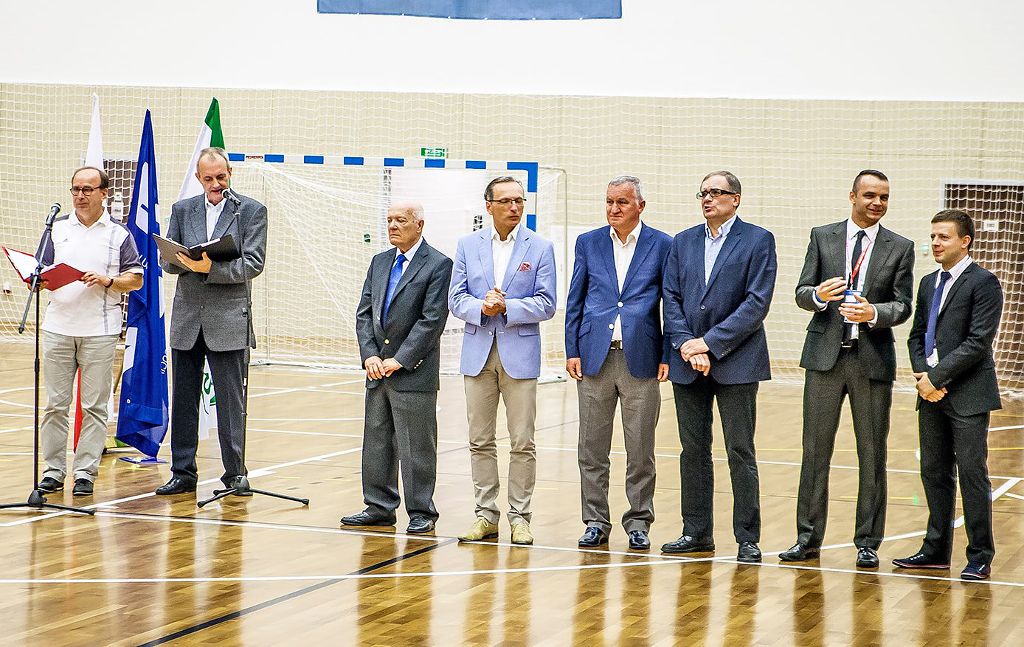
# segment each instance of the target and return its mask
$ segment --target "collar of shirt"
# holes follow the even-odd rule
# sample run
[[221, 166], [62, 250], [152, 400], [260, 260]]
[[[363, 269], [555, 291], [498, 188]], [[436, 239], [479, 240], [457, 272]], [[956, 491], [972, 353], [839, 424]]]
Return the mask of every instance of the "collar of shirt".
[[[948, 270], [951, 276], [951, 283], [956, 281], [973, 261], [973, 260], [969, 254], [956, 263], [953, 267]], [[937, 281], [940, 280], [942, 269], [940, 265]]]
[[87, 229], [97, 225], [107, 226], [113, 222], [107, 210], [104, 209], [99, 219], [89, 227], [85, 226], [78, 217], [77, 212], [74, 212], [73, 217], [68, 218], [69, 225]]
[[212, 204], [208, 199], [204, 197], [204, 201], [207, 215], [211, 215], [211, 212], [215, 213], [219, 216], [223, 210], [224, 206], [227, 201], [226, 199], [222, 199], [221, 202], [216, 205]]
[[705, 224], [705, 231], [706, 237], [710, 240], [715, 241], [726, 238], [736, 220], [738, 214], [735, 214], [720, 226], [718, 236], [713, 236], [709, 225]]
[[501, 240], [500, 236], [496, 229], [492, 225], [492, 233], [491, 240], [500, 244], [513, 244], [515, 240], [517, 240], [520, 228], [523, 224], [520, 222], [511, 231], [505, 241]]
[[409, 248], [409, 250], [405, 252], [401, 252], [396, 246], [395, 251], [395, 256], [392, 265], [394, 266], [397, 262], [397, 258], [398, 254], [403, 254], [406, 259], [406, 263], [403, 269], [407, 268], [423, 241], [422, 235], [413, 246]]
[[857, 232], [864, 231], [869, 242], [873, 243], [878, 233], [880, 226], [877, 222], [873, 225], [867, 228], [862, 229], [853, 222], [852, 218], [847, 220], [847, 228], [846, 226], [847, 239], [851, 245], [850, 250], [855, 242]]
[[621, 248], [626, 246], [633, 242], [633, 243], [637, 242], [643, 226], [642, 222], [638, 222], [637, 226], [632, 231], [627, 234], [626, 241], [622, 242], [619, 238], [614, 228], [610, 226], [609, 233], [614, 244]]

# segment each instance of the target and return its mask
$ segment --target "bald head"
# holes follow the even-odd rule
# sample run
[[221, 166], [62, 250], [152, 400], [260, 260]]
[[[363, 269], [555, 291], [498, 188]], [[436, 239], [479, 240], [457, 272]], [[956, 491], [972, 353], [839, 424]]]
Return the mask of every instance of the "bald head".
[[387, 217], [387, 227], [389, 242], [400, 250], [404, 254], [420, 240], [423, 230], [423, 208], [421, 204], [409, 201], [401, 201], [393, 204], [389, 207]]

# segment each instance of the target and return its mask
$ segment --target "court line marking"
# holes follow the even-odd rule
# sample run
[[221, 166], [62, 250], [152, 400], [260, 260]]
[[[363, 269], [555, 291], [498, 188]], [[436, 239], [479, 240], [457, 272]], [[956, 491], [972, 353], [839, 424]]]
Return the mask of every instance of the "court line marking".
[[1024, 425], [1010, 425], [1012, 426], [990, 427], [989, 430], [990, 432], [999, 431], [1011, 430], [1020, 429], [1024, 429]]
[[[344, 450], [269, 466], [251, 471], [249, 477], [257, 477], [272, 474], [276, 470], [301, 464], [318, 461], [361, 451], [361, 446]], [[157, 496], [154, 491], [114, 500], [95, 503], [81, 507], [88, 509], [96, 509]], [[28, 524], [55, 517], [68, 515], [73, 513], [65, 511], [61, 511], [5, 523], [0, 523], [0, 527], [13, 527]], [[201, 481], [196, 485], [205, 485], [221, 482], [218, 477]], [[32, 507], [26, 506], [30, 511]]]

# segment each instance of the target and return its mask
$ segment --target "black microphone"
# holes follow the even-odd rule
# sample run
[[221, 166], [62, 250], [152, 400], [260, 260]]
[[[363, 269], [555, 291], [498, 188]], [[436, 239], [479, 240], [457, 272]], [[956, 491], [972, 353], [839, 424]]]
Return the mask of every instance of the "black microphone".
[[61, 204], [56, 202], [52, 205], [46, 220], [46, 225], [51, 225], [56, 217], [59, 213], [61, 209]]
[[222, 196], [232, 202], [236, 209], [240, 207], [241, 202], [239, 197], [229, 188], [225, 188], [222, 192]]

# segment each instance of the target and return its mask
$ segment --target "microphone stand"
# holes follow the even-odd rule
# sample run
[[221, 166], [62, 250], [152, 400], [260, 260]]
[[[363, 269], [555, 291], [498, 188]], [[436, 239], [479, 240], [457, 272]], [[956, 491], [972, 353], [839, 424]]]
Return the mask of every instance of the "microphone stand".
[[[23, 334], [31, 305], [35, 299], [34, 336], [35, 351], [34, 362], [34, 385], [33, 466], [33, 489], [25, 503], [7, 504], [0, 505], [0, 510], [26, 507], [39, 510], [48, 509], [67, 511], [89, 515], [96, 515], [94, 510], [48, 503], [43, 491], [39, 489], [39, 457], [40, 421], [39, 412], [40, 390], [40, 301], [38, 293], [43, 267], [42, 260], [37, 260], [37, 265], [32, 275], [29, 294], [18, 330], [19, 334]], [[50, 214], [46, 221], [45, 227], [38, 249], [43, 251], [50, 240], [54, 221], [59, 209], [59, 204]]]
[[[254, 334], [253, 330], [251, 281], [246, 277], [245, 281], [247, 298], [246, 325], [245, 366], [242, 383], [243, 394], [242, 411], [242, 427], [243, 433], [241, 462], [244, 468], [247, 439], [247, 418], [250, 353]], [[298, 502], [308, 507], [309, 499], [303, 498], [252, 488], [245, 475], [239, 475], [233, 479], [231, 485], [225, 489], [214, 490], [212, 498], [197, 502], [197, 507], [202, 508], [209, 503], [231, 495], [242, 496], [249, 496], [257, 494]], [[238, 233], [238, 242], [243, 268], [245, 274], [245, 261], [244, 257], [245, 243], [245, 231], [239, 211], [240, 201], [234, 196], [232, 190], [232, 196], [228, 198], [233, 208], [233, 213]]]

